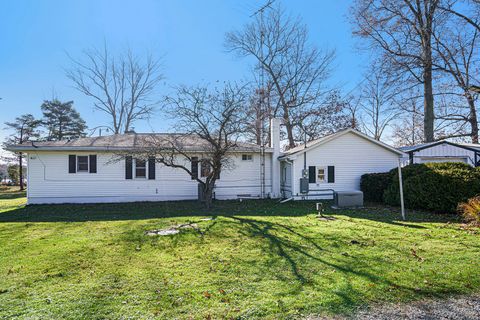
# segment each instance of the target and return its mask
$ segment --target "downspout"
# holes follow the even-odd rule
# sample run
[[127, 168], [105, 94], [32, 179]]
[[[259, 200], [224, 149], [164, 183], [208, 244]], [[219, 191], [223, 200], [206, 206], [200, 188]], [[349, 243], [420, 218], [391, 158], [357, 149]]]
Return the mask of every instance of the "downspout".
[[[307, 134], [305, 129], [304, 131], [304, 150], [308, 149], [307, 148]], [[304, 168], [305, 172], [304, 170], [305, 173], [307, 169], [306, 152], [307, 151], [304, 151]]]

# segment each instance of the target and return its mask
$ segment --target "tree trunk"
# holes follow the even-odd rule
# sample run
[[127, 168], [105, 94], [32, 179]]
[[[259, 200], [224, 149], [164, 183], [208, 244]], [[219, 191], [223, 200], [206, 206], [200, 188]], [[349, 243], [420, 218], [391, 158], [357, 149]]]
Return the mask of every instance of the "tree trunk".
[[[434, 142], [434, 101], [432, 79], [432, 66], [431, 61], [426, 63], [424, 67], [424, 76], [423, 74], [424, 82], [424, 142]], [[430, 58], [431, 56], [431, 49], [430, 51]]]
[[19, 177], [20, 191], [22, 191], [24, 190], [23, 175], [23, 155], [20, 151], [19, 156]]
[[209, 209], [211, 208], [212, 202], [213, 188], [207, 184], [206, 183], [204, 191], [205, 205], [206, 208]]
[[479, 141], [479, 134], [478, 121], [475, 107], [475, 103], [474, 99], [471, 95], [471, 94], [467, 93], [467, 99], [470, 110], [469, 122], [471, 127], [471, 135], [472, 143], [478, 143]]

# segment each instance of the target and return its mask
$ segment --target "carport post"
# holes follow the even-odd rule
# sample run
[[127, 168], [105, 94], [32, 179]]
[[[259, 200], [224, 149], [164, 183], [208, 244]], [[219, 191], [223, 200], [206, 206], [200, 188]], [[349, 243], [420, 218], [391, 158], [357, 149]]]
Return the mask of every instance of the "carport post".
[[404, 202], [403, 189], [402, 177], [401, 162], [401, 158], [399, 158], [398, 161], [398, 169], [399, 183], [400, 195], [401, 209], [402, 219], [404, 220], [406, 219], [405, 214]]

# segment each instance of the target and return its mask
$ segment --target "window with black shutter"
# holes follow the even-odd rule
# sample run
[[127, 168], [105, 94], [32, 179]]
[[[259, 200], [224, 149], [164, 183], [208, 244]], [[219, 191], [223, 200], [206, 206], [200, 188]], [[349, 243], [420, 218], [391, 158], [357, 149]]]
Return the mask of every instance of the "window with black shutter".
[[327, 174], [326, 167], [317, 167], [317, 183], [322, 183], [326, 182], [326, 176]]
[[97, 173], [97, 155], [89, 155], [89, 172], [92, 173]]
[[314, 166], [309, 166], [309, 183], [316, 183], [316, 167]]
[[69, 173], [76, 173], [76, 155], [69, 155]]
[[126, 168], [125, 175], [125, 179], [132, 179], [133, 161], [133, 160], [131, 156], [126, 156], [125, 159], [125, 170]]
[[191, 157], [191, 179], [194, 180], [198, 178], [198, 157]]
[[334, 183], [335, 181], [335, 166], [328, 166], [328, 183]]
[[148, 179], [151, 180], [155, 180], [155, 159], [154, 157], [150, 157], [148, 161]]

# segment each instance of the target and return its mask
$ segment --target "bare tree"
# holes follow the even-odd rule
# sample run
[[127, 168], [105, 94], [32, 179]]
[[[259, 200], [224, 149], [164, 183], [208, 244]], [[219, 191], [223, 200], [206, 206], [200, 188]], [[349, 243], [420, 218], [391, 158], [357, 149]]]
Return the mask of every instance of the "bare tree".
[[463, 142], [467, 142], [467, 138], [471, 136], [471, 128], [468, 128], [470, 115], [469, 114], [464, 95], [459, 89], [457, 84], [452, 82], [451, 79], [446, 77], [445, 82], [438, 85], [440, 94], [439, 92], [436, 99], [437, 103], [436, 109], [437, 115], [436, 128], [435, 128], [437, 140], [444, 139], [449, 139]]
[[435, 120], [434, 107], [432, 45], [433, 35], [438, 24], [442, 24], [443, 20], [438, 9], [441, 0], [356, 0], [352, 8], [352, 16], [355, 27], [354, 34], [369, 40], [369, 49], [376, 49], [384, 62], [392, 70], [407, 74], [423, 86], [423, 99], [424, 109], [423, 113], [424, 125], [424, 141], [429, 142], [434, 140], [434, 124]]
[[[200, 184], [204, 201], [207, 207], [211, 206], [213, 193], [216, 182], [219, 178], [221, 173], [233, 169], [234, 165], [232, 160], [233, 152], [241, 145], [240, 138], [244, 134], [243, 121], [247, 96], [243, 87], [227, 84], [224, 88], [211, 90], [207, 86], [189, 87], [182, 86], [178, 88], [175, 96], [167, 97], [168, 113], [174, 121], [175, 130], [183, 133], [166, 135], [148, 135], [138, 150], [133, 150], [128, 154], [137, 158], [152, 159], [166, 166], [184, 171]], [[198, 168], [198, 163], [201, 167], [199, 175]]]
[[480, 0], [460, 0], [462, 1], [454, 0], [449, 0], [442, 3], [438, 8], [443, 11], [453, 15], [459, 18], [469, 25], [477, 30], [477, 32], [480, 32]]
[[392, 138], [395, 146], [399, 147], [404, 146], [411, 146], [416, 145], [423, 142], [424, 133], [423, 132], [423, 116], [416, 99], [410, 99], [405, 101], [409, 106], [402, 106], [407, 112], [402, 113], [402, 118], [395, 122], [392, 126]]
[[263, 16], [257, 16], [254, 22], [246, 25], [242, 30], [226, 33], [226, 46], [228, 50], [237, 54], [242, 57], [253, 57], [257, 63], [257, 71], [266, 73], [266, 83], [271, 83], [273, 89], [263, 92], [270, 94], [269, 99], [271, 104], [272, 116], [283, 116], [288, 142], [288, 147], [296, 146], [295, 131], [299, 132], [306, 115], [312, 116], [316, 114], [312, 110], [318, 108], [326, 94], [325, 81], [329, 77], [331, 64], [334, 58], [334, 52], [321, 50], [309, 44], [307, 28], [299, 19], [292, 19], [279, 7], [270, 10]]
[[129, 49], [125, 54], [115, 57], [109, 53], [105, 44], [103, 51], [95, 49], [85, 52], [82, 60], [71, 59], [73, 66], [67, 73], [67, 77], [72, 80], [77, 90], [94, 99], [94, 107], [110, 117], [112, 130], [115, 134], [129, 131], [135, 121], [148, 119], [154, 111], [157, 102], [154, 98], [156, 88], [164, 77], [160, 71], [160, 62], [149, 56], [144, 60], [137, 57]]
[[373, 66], [370, 73], [366, 75], [364, 82], [362, 83], [359, 101], [363, 115], [363, 120], [362, 122], [364, 131], [375, 139], [380, 141], [387, 127], [398, 117], [400, 112], [397, 107], [397, 103], [395, 100], [399, 93], [396, 86], [396, 81], [387, 73], [381, 68], [377, 66]]
[[441, 117], [442, 119], [454, 121], [462, 121], [468, 123], [470, 127], [469, 132], [465, 134], [470, 136], [474, 143], [479, 143], [479, 132], [477, 112], [475, 103], [478, 95], [471, 91], [471, 87], [479, 82], [478, 75], [479, 61], [478, 57], [479, 49], [479, 35], [480, 29], [469, 28], [461, 21], [453, 21], [455, 22], [443, 31], [441, 37], [435, 35], [435, 52], [437, 59], [434, 59], [435, 67], [449, 76], [447, 81], [450, 85], [453, 79], [453, 85], [447, 86], [446, 94], [465, 98], [466, 108], [464, 106], [457, 108]]
[[270, 108], [270, 101], [269, 101], [271, 86], [267, 84], [264, 88], [256, 89], [249, 89], [251, 94], [247, 102], [247, 108], [244, 121], [246, 139], [259, 145], [267, 145], [269, 141], [269, 134], [264, 134], [267, 130], [266, 124], [272, 115], [272, 111]]
[[295, 132], [295, 140], [304, 142], [306, 133], [307, 141], [319, 138], [325, 135], [334, 133], [342, 129], [349, 127], [356, 129], [358, 129], [358, 119], [356, 116], [357, 108], [352, 103], [348, 97], [344, 97], [339, 90], [333, 90], [324, 98], [324, 102], [316, 107], [295, 115], [295, 121], [301, 129]]

